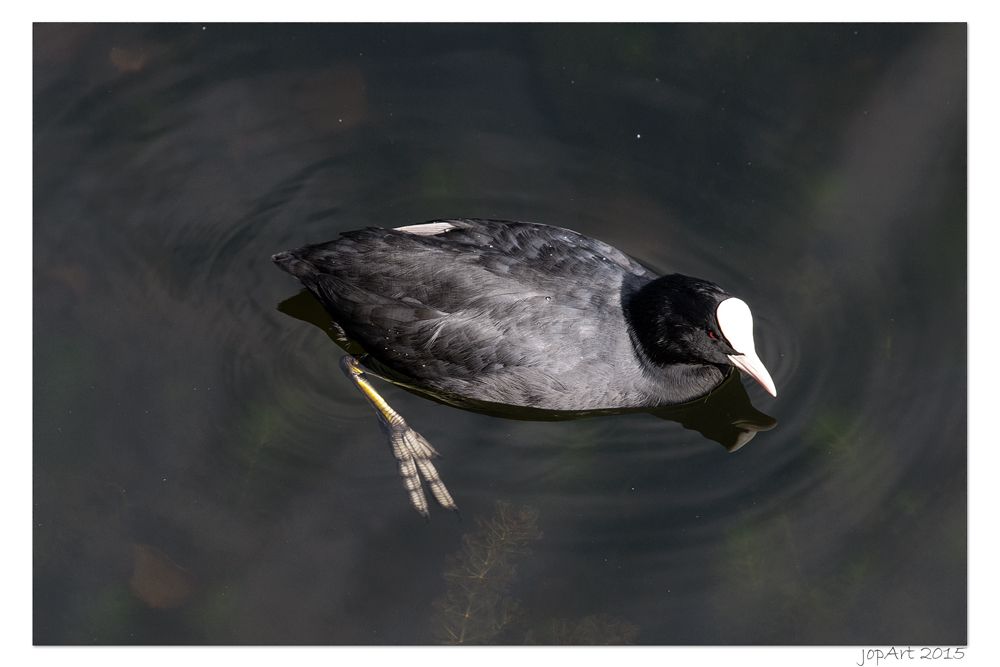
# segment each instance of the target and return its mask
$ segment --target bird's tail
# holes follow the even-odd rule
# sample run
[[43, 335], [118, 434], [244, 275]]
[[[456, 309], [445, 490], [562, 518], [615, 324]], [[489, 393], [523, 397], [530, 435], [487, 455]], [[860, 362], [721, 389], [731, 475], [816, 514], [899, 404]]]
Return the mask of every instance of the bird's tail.
[[290, 274], [300, 279], [312, 277], [317, 273], [311, 263], [302, 260], [295, 255], [296, 251], [284, 251], [279, 253], [272, 255], [272, 259], [278, 267]]

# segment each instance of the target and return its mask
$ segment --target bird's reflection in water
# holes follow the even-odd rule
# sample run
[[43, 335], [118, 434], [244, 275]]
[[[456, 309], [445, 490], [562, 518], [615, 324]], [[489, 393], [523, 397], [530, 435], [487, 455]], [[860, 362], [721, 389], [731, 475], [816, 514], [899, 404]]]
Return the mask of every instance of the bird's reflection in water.
[[280, 312], [318, 327], [363, 366], [355, 372], [380, 378], [418, 395], [440, 403], [490, 416], [527, 421], [560, 421], [619, 414], [646, 413], [678, 423], [687, 429], [696, 431], [733, 452], [745, 445], [759, 432], [769, 430], [777, 425], [776, 419], [759, 411], [753, 406], [737, 371], [733, 369], [719, 385], [704, 397], [679, 405], [654, 408], [589, 410], [585, 411], [556, 411], [479, 401], [431, 389], [387, 367], [365, 353], [357, 343], [347, 338], [311, 293], [306, 289], [282, 302], [277, 307]]

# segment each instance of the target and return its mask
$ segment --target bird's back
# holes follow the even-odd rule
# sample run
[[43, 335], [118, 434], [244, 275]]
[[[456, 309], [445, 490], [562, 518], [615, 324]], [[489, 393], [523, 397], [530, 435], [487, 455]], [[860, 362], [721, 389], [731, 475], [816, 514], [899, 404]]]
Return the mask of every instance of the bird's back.
[[337, 240], [277, 254], [273, 260], [309, 288], [345, 332], [382, 363], [433, 388], [480, 400], [550, 409], [571, 410], [659, 405], [658, 386], [646, 377], [634, 349], [621, 307], [622, 286], [636, 287], [657, 277], [611, 246], [568, 230], [529, 223], [462, 219], [442, 221], [394, 229], [371, 228], [345, 233]]

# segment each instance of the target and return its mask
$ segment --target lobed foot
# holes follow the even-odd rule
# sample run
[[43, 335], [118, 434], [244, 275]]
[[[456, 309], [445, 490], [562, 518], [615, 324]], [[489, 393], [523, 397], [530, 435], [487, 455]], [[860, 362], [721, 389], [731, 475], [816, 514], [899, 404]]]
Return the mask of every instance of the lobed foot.
[[427, 440], [408, 425], [403, 418], [390, 407], [369, 382], [357, 359], [350, 355], [346, 355], [340, 359], [341, 368], [376, 410], [382, 429], [388, 437], [394, 455], [398, 462], [400, 472], [412, 506], [427, 519], [429, 515], [428, 504], [421, 479], [425, 480], [433, 495], [442, 507], [458, 512], [457, 506], [442, 481], [431, 459], [441, 457]]

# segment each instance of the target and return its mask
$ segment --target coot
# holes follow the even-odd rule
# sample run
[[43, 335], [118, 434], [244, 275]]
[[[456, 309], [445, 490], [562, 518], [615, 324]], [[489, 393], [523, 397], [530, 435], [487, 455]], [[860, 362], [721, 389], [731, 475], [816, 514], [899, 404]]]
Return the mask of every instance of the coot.
[[[569, 230], [535, 223], [474, 219], [449, 219], [390, 229], [372, 228], [342, 233], [340, 239], [275, 254], [272, 259], [314, 294], [346, 336], [359, 343], [373, 359], [429, 388], [476, 400], [553, 410], [650, 408], [683, 403], [708, 394], [735, 365], [776, 396], [773, 380], [755, 352], [752, 317], [748, 305], [711, 282], [678, 274], [658, 276], [610, 245]], [[414, 508], [428, 515], [418, 470], [442, 506], [457, 509], [430, 461], [437, 453], [391, 409], [368, 382], [359, 360], [347, 355], [341, 367], [374, 405], [395, 452]]]

